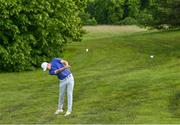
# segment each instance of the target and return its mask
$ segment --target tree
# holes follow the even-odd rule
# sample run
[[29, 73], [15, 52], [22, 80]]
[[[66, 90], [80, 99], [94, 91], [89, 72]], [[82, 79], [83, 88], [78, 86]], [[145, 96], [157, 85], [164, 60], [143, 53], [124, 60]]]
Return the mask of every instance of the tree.
[[130, 0], [128, 1], [129, 5], [128, 7], [129, 13], [128, 11], [128, 16], [136, 19], [139, 13], [140, 3], [140, 1], [138, 0]]
[[154, 18], [154, 23], [153, 25], [157, 26], [162, 24], [166, 24], [174, 26], [176, 26], [180, 25], [180, 10], [179, 12], [180, 8], [180, 1], [178, 0], [157, 0], [155, 1], [151, 0], [151, 4], [149, 8], [149, 12], [150, 10]]
[[103, 24], [111, 24], [120, 20], [121, 18], [122, 20], [123, 12], [123, 7], [122, 9], [123, 1], [125, 0], [93, 0], [95, 1], [91, 1], [88, 7], [88, 9], [87, 9], [90, 14], [96, 19], [98, 23]]
[[178, 0], [170, 0], [172, 1], [168, 1], [168, 7], [170, 12], [168, 14], [168, 19], [166, 20], [167, 24], [171, 24], [173, 26], [180, 26], [180, 1]]
[[140, 0], [140, 10], [143, 10], [149, 7], [150, 5], [150, 0]]
[[129, 16], [129, 0], [125, 0], [123, 5], [124, 7], [123, 19], [124, 19]]
[[180, 24], [180, 0], [91, 0], [88, 4], [88, 8], [86, 9], [86, 13], [89, 13], [91, 18], [95, 16], [95, 18], [99, 24], [116, 24], [127, 23], [124, 21], [132, 20], [128, 22], [135, 22], [136, 19], [140, 24], [144, 25], [153, 26], [158, 26], [162, 24], [167, 24], [173, 26], [179, 26]]
[[46, 61], [53, 57], [58, 56], [63, 50], [65, 44], [71, 41], [80, 41], [82, 35], [81, 26], [81, 22], [79, 17], [79, 13], [84, 9], [86, 2], [85, 0], [0, 0], [0, 52], [0, 70], [7, 71], [16, 71], [31, 70], [35, 67], [39, 67], [39, 66], [42, 61]]

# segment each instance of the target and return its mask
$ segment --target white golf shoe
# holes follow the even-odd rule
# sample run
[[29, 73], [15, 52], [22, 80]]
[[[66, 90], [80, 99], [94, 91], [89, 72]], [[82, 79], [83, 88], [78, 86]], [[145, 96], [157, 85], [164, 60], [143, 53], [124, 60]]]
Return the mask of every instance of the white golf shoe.
[[56, 110], [56, 112], [54, 114], [56, 115], [60, 113], [63, 113], [63, 109], [58, 110], [60, 109]]
[[68, 111], [67, 111], [65, 115], [64, 114], [65, 117], [70, 115], [72, 113]]

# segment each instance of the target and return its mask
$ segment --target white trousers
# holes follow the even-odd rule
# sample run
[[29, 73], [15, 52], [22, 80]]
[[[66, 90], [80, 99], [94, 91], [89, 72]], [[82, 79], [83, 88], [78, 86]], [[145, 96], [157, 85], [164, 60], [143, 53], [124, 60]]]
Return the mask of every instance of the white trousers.
[[59, 110], [63, 108], [64, 101], [64, 97], [66, 89], [67, 89], [67, 93], [68, 105], [68, 110], [66, 111], [71, 112], [72, 112], [73, 98], [73, 93], [74, 83], [74, 79], [72, 74], [69, 75], [69, 76], [62, 80], [60, 80], [59, 89], [60, 92], [59, 93], [58, 108]]

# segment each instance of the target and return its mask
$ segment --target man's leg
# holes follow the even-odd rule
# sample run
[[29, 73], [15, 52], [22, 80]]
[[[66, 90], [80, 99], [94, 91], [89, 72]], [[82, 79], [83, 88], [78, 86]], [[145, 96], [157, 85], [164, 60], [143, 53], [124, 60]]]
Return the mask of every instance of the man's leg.
[[60, 80], [60, 83], [59, 88], [60, 86], [59, 91], [60, 91], [59, 94], [58, 106], [58, 110], [61, 110], [63, 108], [64, 98], [65, 90], [67, 85], [67, 81], [65, 80]]
[[67, 90], [68, 102], [68, 112], [71, 112], [72, 111], [73, 99], [73, 93], [74, 83], [74, 79], [72, 75], [70, 75], [72, 76], [68, 78]]

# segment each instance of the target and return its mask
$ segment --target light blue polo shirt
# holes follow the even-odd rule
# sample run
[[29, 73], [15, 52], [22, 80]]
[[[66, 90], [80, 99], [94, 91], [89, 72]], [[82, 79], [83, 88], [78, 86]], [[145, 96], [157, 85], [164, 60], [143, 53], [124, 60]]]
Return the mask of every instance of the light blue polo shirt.
[[59, 78], [58, 79], [62, 80], [71, 74], [71, 71], [68, 69], [66, 69], [61, 72], [57, 74], [55, 74], [55, 70], [65, 67], [63, 66], [65, 65], [61, 63], [61, 59], [59, 58], [53, 58], [51, 62], [50, 61], [51, 65], [51, 70], [49, 70], [49, 74], [51, 75], [55, 75]]

